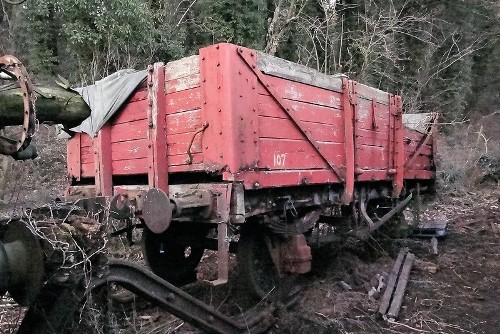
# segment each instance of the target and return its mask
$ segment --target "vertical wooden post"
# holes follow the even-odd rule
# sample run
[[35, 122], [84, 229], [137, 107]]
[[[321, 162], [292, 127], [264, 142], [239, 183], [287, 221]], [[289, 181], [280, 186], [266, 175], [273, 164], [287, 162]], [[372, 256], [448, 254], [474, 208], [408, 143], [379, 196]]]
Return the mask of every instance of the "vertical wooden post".
[[168, 172], [167, 149], [166, 124], [166, 106], [165, 73], [165, 68], [163, 63], [157, 63], [149, 67], [148, 84], [149, 103], [148, 116], [148, 155], [149, 159], [148, 178], [148, 183], [151, 188], [157, 188], [162, 190], [168, 195]]
[[93, 142], [94, 148], [94, 158], [96, 173], [95, 178], [98, 195], [105, 196], [111, 196], [113, 191], [112, 174], [111, 138], [111, 126], [106, 122], [99, 131], [97, 138], [94, 138]]
[[355, 94], [355, 86], [352, 81], [346, 78], [342, 78], [342, 102], [344, 114], [344, 127], [345, 149], [345, 188], [342, 197], [342, 203], [348, 205], [352, 200], [354, 189], [354, 177], [355, 179], [354, 170], [355, 159], [354, 136], [354, 121], [357, 102], [357, 97]]
[[81, 178], [81, 134], [76, 132], [73, 137], [68, 140], [67, 145], [67, 170], [69, 178], [75, 178], [78, 182]]

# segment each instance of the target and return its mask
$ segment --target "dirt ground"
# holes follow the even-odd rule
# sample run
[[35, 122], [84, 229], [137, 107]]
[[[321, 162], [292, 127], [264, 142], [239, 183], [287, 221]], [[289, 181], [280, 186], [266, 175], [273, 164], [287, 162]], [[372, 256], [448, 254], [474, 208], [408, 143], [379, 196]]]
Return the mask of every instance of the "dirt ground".
[[[276, 314], [278, 320], [268, 332], [273, 334], [280, 333], [500, 333], [500, 189], [497, 182], [490, 182], [481, 186], [481, 190], [463, 191], [432, 199], [426, 203], [423, 217], [427, 219], [445, 219], [448, 223], [448, 237], [438, 242], [438, 255], [433, 255], [430, 240], [406, 238], [389, 243], [375, 238], [366, 243], [352, 241], [339, 250], [335, 247], [325, 248], [315, 252], [312, 272], [303, 278], [303, 289], [299, 302], [289, 310], [281, 310]], [[23, 203], [30, 203], [52, 197], [64, 182], [64, 148], [51, 152], [50, 158], [32, 162], [22, 170], [23, 174], [8, 185], [10, 200], [4, 200], [4, 214], [11, 214], [13, 207], [18, 208]], [[142, 300], [133, 298], [128, 304], [114, 303], [114, 333], [188, 333], [197, 332], [191, 326]], [[388, 321], [376, 316], [381, 296], [369, 297], [368, 292], [379, 274], [387, 276], [400, 247], [408, 247], [417, 257], [411, 273], [400, 315], [395, 321]], [[201, 300], [228, 315], [238, 315], [252, 305], [239, 286], [237, 272], [233, 271], [228, 284], [220, 287], [210, 287], [200, 281], [184, 288], [190, 293]], [[25, 312], [5, 295], [0, 302], [0, 333], [13, 333]], [[199, 279], [210, 279], [214, 275], [216, 264], [212, 253], [206, 252], [199, 269]], [[138, 246], [126, 255], [138, 261], [142, 261]], [[47, 147], [51, 147], [50, 143], [42, 145], [42, 155]], [[34, 183], [38, 187], [36, 193], [29, 185]], [[36, 177], [36, 171], [41, 171], [42, 179]]]

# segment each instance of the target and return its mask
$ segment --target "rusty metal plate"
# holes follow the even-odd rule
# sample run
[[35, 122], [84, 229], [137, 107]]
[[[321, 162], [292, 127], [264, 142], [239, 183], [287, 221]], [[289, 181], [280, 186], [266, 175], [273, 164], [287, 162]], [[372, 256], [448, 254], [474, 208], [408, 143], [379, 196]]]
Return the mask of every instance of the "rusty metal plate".
[[142, 212], [142, 216], [147, 227], [154, 233], [159, 234], [164, 232], [169, 226], [172, 219], [172, 206], [169, 199], [167, 194], [163, 191], [159, 189], [154, 188], [149, 190], [145, 195], [143, 207]]

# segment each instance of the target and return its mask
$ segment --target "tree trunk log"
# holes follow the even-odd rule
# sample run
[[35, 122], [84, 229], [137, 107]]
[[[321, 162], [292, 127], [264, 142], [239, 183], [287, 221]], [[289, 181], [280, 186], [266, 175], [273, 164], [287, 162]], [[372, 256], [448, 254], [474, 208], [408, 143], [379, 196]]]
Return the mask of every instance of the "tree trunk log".
[[[35, 88], [37, 98], [35, 104], [37, 119], [41, 122], [49, 122], [57, 124], [62, 124], [68, 128], [79, 125], [83, 120], [90, 116], [90, 109], [81, 97], [75, 92], [64, 89], [58, 86], [45, 86]], [[23, 105], [22, 92], [16, 88], [0, 91], [0, 126], [21, 125], [23, 120]]]

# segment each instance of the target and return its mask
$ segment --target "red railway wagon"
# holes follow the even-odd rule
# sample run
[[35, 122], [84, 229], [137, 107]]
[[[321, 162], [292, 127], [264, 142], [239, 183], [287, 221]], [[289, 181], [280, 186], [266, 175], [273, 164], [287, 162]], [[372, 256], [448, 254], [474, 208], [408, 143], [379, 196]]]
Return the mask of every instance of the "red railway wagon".
[[435, 174], [433, 157], [435, 151], [432, 120], [416, 126], [404, 127], [401, 97], [356, 82], [343, 75], [326, 75], [306, 67], [239, 46], [223, 43], [199, 49], [199, 54], [165, 64], [157, 63], [149, 68], [148, 80], [140, 85], [121, 108], [99, 131], [95, 139], [83, 133], [76, 134], [68, 142], [68, 171], [71, 183], [66, 194], [70, 196], [111, 198], [110, 215], [131, 225], [133, 218], [143, 222], [144, 254], [152, 270], [160, 276], [179, 285], [193, 278], [204, 249], [216, 249], [218, 258], [218, 276], [212, 284], [226, 283], [228, 276], [228, 254], [237, 248], [239, 267], [247, 285], [259, 296], [265, 295], [274, 285], [279, 277], [308, 272], [311, 261], [310, 245], [320, 243], [320, 227], [326, 224], [360, 237], [376, 229], [408, 204], [413, 187], [432, 184]]

